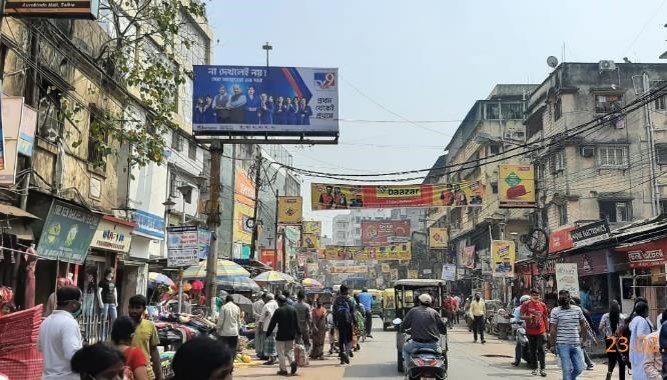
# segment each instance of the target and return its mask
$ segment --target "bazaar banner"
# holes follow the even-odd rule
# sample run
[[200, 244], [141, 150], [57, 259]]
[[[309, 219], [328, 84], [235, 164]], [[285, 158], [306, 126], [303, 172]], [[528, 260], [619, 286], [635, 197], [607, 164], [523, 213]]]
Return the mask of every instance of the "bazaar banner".
[[302, 214], [303, 202], [302, 197], [298, 196], [279, 196], [278, 199], [278, 223], [283, 224], [301, 224], [302, 220]]
[[363, 246], [379, 246], [391, 243], [406, 242], [410, 240], [411, 227], [409, 220], [386, 220], [382, 221], [361, 221], [361, 241]]
[[491, 244], [492, 261], [493, 269], [493, 277], [505, 277], [512, 278], [514, 274], [515, 252], [515, 245], [514, 241], [493, 240]]
[[499, 165], [499, 180], [498, 184], [499, 200], [499, 208], [532, 208], [536, 207], [536, 199], [534, 165]]
[[485, 185], [478, 181], [450, 184], [384, 185], [360, 185], [311, 183], [311, 205], [313, 211], [323, 210], [396, 208], [420, 208], [482, 206], [485, 195]]
[[373, 260], [384, 261], [407, 260], [411, 259], [411, 243], [400, 243], [398, 244], [390, 244], [382, 246], [372, 247], [342, 246], [327, 246], [325, 249], [325, 259], [330, 260], [357, 260], [362, 261]]
[[448, 232], [446, 228], [439, 228], [433, 227], [429, 229], [429, 247], [432, 249], [444, 249], [448, 248], [449, 239]]

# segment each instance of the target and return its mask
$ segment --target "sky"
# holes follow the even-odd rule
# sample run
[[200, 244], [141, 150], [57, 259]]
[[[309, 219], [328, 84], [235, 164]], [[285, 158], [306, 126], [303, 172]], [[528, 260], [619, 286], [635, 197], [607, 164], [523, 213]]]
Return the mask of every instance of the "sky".
[[[266, 57], [262, 45], [268, 41], [273, 47], [270, 57], [271, 66], [339, 67], [339, 102], [340, 138], [337, 146], [288, 146], [296, 167], [338, 173], [370, 173], [429, 168], [442, 153], [459, 124], [476, 100], [486, 98], [496, 83], [541, 83], [550, 72], [545, 60], [551, 55], [567, 62], [596, 62], [602, 60], [622, 61], [625, 56], [633, 62], [660, 62], [658, 56], [667, 50], [667, 0], [560, 0], [554, 3], [530, 0], [478, 0], [474, 1], [438, 0], [272, 0], [246, 1], [208, 0], [208, 18], [215, 34], [213, 65], [265, 65]], [[304, 218], [323, 221], [323, 234], [331, 234], [331, 220], [337, 212], [327, 211], [310, 212], [309, 202], [311, 178], [303, 178]]]

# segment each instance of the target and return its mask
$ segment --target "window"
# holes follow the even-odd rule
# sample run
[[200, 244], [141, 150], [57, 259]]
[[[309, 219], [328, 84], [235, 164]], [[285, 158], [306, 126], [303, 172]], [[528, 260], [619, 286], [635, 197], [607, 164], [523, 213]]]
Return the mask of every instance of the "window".
[[655, 100], [655, 109], [658, 110], [663, 110], [661, 111], [667, 110], [666, 101], [665, 96], [661, 96], [663, 97], [660, 97]]
[[207, 51], [209, 50], [208, 41], [204, 34], [199, 29], [198, 25], [190, 19], [190, 17], [184, 13], [180, 13], [180, 17], [182, 21], [179, 31], [180, 47], [180, 55], [184, 61], [196, 65], [203, 65], [207, 64]]
[[501, 113], [500, 118], [505, 119], [510, 119], [523, 120], [523, 103], [504, 103], [501, 107]]
[[556, 99], [554, 106], [554, 120], [559, 120], [562, 116], [562, 100], [560, 96]]
[[496, 144], [492, 144], [488, 146], [488, 151], [490, 156], [500, 154], [501, 152], [501, 145]]
[[186, 123], [192, 123], [192, 112], [193, 104], [192, 106], [193, 90], [193, 81], [186, 75], [184, 78], [184, 82], [181, 87], [179, 103], [179, 113], [180, 115]]
[[486, 119], [494, 120], [495, 119], [499, 119], [500, 117], [500, 113], [499, 104], [497, 103], [487, 103], [486, 106]]
[[568, 218], [567, 203], [563, 203], [565, 204], [558, 204], [557, 207], [558, 214], [559, 226], [563, 226], [568, 224]]
[[494, 194], [498, 194], [498, 184], [497, 182], [493, 182], [491, 183], [492, 193]]
[[595, 95], [595, 113], [609, 113], [617, 111], [621, 108], [622, 100], [622, 95]]
[[192, 140], [188, 140], [188, 157], [193, 160], [196, 160], [196, 156], [197, 148], [196, 142]]
[[667, 200], [661, 200], [660, 203], [661, 210], [661, 214], [665, 214], [667, 210]]
[[604, 168], [624, 168], [628, 166], [628, 146], [599, 146], [598, 149], [598, 163], [599, 167]]
[[191, 187], [189, 190], [184, 193], [182, 193], [183, 201], [184, 199], [185, 203], [190, 204], [192, 203], [192, 196], [193, 190]]
[[656, 153], [657, 163], [661, 165], [667, 165], [667, 144], [656, 144], [655, 149], [656, 149]]
[[177, 175], [173, 173], [171, 173], [170, 180], [170, 187], [169, 196], [171, 197], [175, 197], [179, 194], [178, 190], [179, 182]]
[[[98, 111], [93, 108], [89, 113], [89, 129], [88, 146], [87, 161], [95, 167], [99, 168], [106, 169], [106, 164], [105, 145], [109, 143], [106, 134], [101, 137], [92, 137], [92, 129], [100, 129], [94, 124], [99, 123], [95, 114]], [[100, 143], [104, 141], [104, 145]]]
[[628, 201], [599, 201], [600, 217], [602, 219], [606, 219], [610, 223], [626, 222], [631, 221], [632, 217], [631, 207], [631, 203]]
[[184, 139], [176, 130], [172, 131], [172, 139], [171, 148], [179, 152], [183, 151], [183, 147]]
[[64, 124], [64, 117], [61, 106], [62, 93], [59, 89], [44, 80], [39, 88], [38, 121], [38, 135], [50, 141], [55, 142], [58, 137], [61, 136]]
[[565, 153], [562, 149], [561, 151], [553, 153], [549, 159], [550, 173], [555, 174], [562, 172], [565, 168]]

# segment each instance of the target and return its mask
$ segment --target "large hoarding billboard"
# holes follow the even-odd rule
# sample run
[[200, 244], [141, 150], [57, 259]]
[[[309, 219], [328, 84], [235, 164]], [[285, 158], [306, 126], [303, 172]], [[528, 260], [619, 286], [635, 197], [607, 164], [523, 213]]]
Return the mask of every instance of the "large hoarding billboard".
[[408, 185], [363, 185], [311, 183], [311, 205], [313, 211], [323, 210], [396, 208], [418, 208], [482, 206], [485, 196], [485, 185], [478, 181], [472, 181], [463, 183], [426, 185], [422, 184]]
[[242, 136], [265, 135], [304, 136], [338, 136], [338, 71], [334, 68], [271, 67], [243, 66], [194, 66], [193, 115], [193, 133], [201, 135], [237, 135]]
[[410, 240], [411, 226], [409, 220], [386, 220], [382, 221], [361, 221], [361, 241], [363, 246], [379, 246], [391, 243], [406, 242]]

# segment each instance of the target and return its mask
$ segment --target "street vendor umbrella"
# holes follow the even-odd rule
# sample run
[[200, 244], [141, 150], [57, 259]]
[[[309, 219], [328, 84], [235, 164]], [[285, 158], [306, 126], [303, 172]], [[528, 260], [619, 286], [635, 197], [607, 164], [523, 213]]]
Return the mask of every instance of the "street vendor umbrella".
[[148, 276], [149, 284], [156, 285], [165, 285], [169, 286], [174, 285], [174, 283], [172, 279], [171, 279], [167, 276], [161, 273], [153, 272], [149, 272]]
[[[221, 259], [217, 261], [216, 272], [216, 277], [249, 277], [250, 273], [241, 266], [229, 260]], [[202, 261], [197, 264], [186, 269], [183, 273], [183, 279], [187, 280], [206, 279], [206, 271], [207, 261]]]
[[291, 276], [281, 272], [275, 271], [268, 271], [262, 273], [254, 278], [252, 279], [259, 283], [277, 284], [281, 284], [294, 283], [295, 279]]
[[314, 279], [310, 278], [306, 278], [302, 281], [302, 285], [307, 288], [323, 288], [323, 285], [318, 281]]
[[258, 284], [248, 277], [242, 276], [224, 276], [216, 278], [216, 282], [219, 288], [227, 291], [244, 292], [259, 292], [260, 288]]
[[251, 300], [244, 296], [240, 294], [232, 294], [233, 300], [233, 302], [237, 305], [252, 305], [253, 303]]

